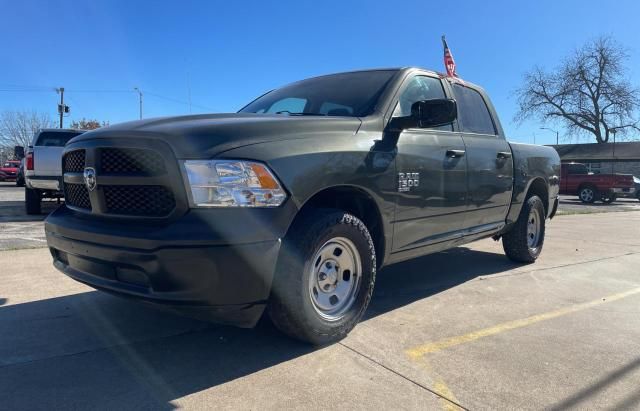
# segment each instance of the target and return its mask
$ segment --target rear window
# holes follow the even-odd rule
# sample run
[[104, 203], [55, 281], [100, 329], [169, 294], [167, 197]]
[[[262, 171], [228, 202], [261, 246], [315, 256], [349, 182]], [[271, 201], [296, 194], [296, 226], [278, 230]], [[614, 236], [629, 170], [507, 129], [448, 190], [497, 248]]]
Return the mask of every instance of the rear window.
[[50, 146], [61, 147], [65, 145], [70, 139], [78, 135], [82, 134], [82, 132], [41, 132], [36, 142], [35, 146]]

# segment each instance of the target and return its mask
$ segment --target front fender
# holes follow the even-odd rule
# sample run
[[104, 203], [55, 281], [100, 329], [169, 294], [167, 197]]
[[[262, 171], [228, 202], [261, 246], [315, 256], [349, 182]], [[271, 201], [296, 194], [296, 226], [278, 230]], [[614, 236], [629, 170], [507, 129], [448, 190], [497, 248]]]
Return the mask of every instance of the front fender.
[[[250, 159], [266, 163], [280, 180], [298, 209], [302, 208], [314, 195], [329, 188], [344, 187], [352, 187], [364, 192], [375, 202], [383, 224], [386, 249], [390, 249], [392, 241], [392, 224], [395, 208], [395, 148], [386, 148], [379, 144], [381, 136], [368, 133], [353, 135], [324, 135], [314, 139], [302, 139], [271, 142], [251, 145], [224, 152], [220, 157]], [[294, 215], [289, 223], [293, 222]]]

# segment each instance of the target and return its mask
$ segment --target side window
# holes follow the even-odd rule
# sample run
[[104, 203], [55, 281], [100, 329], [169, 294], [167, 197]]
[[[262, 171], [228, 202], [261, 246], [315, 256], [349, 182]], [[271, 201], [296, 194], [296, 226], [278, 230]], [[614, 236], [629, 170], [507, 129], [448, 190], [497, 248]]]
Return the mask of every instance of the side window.
[[[426, 100], [446, 98], [444, 90], [441, 81], [436, 78], [425, 76], [416, 76], [411, 79], [406, 87], [402, 92], [399, 98], [398, 103], [393, 113], [393, 117], [402, 117], [411, 115], [411, 107], [414, 102]], [[441, 127], [436, 127], [436, 129], [452, 131], [452, 125], [446, 125]]]
[[569, 164], [567, 173], [571, 175], [583, 175], [588, 174], [588, 170], [586, 166], [582, 164]]
[[496, 131], [490, 114], [486, 104], [480, 93], [470, 88], [457, 84], [453, 84], [453, 90], [458, 106], [458, 113], [461, 131], [472, 133], [495, 135]]
[[269, 109], [265, 112], [268, 113], [286, 112], [293, 113], [299, 113], [303, 112], [306, 105], [307, 101], [306, 99], [290, 97], [277, 101], [269, 107]]

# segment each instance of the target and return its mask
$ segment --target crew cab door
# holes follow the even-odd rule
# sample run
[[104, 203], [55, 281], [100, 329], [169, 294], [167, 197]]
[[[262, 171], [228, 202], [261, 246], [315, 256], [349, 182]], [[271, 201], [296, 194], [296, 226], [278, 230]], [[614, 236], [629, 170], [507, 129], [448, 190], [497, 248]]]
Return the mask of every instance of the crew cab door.
[[513, 185], [513, 162], [511, 149], [508, 143], [499, 132], [498, 121], [492, 117], [492, 112], [489, 108], [488, 101], [478, 90], [459, 83], [452, 83], [452, 88], [458, 107], [458, 123], [466, 150], [468, 185], [468, 205], [464, 225], [470, 234], [491, 230], [504, 223], [511, 201]]
[[[465, 145], [460, 134], [453, 131], [452, 125], [435, 128], [413, 128], [404, 130], [399, 134], [397, 145], [396, 168], [398, 181], [393, 246], [394, 252], [415, 249], [427, 245], [461, 237], [460, 231], [463, 227], [463, 213], [467, 206], [467, 166], [465, 154]], [[439, 78], [422, 75], [415, 75], [405, 80], [400, 90], [398, 100], [393, 113], [393, 117], [401, 117], [411, 114], [411, 106], [414, 102], [432, 99], [445, 98], [444, 88]]]

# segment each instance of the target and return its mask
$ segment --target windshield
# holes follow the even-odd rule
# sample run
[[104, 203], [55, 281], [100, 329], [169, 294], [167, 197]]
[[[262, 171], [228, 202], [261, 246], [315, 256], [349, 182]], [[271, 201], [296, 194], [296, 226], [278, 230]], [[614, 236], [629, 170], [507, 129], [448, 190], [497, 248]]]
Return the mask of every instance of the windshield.
[[78, 135], [82, 134], [82, 132], [41, 132], [35, 145], [38, 146], [52, 146], [61, 147], [65, 145], [70, 139]]
[[375, 108], [379, 98], [389, 81], [396, 72], [395, 70], [379, 70], [337, 74], [314, 78], [297, 82], [270, 92], [255, 100], [240, 111], [247, 113], [269, 113], [293, 115], [316, 115], [362, 117], [371, 114]]

